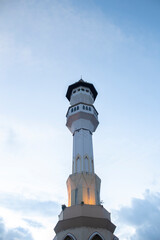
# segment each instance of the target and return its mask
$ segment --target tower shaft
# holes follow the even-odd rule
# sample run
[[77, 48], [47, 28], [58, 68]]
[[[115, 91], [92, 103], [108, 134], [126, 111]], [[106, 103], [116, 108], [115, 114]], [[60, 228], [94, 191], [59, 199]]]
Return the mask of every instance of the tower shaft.
[[93, 205], [97, 205], [100, 204], [100, 185], [101, 181], [99, 177], [94, 173], [94, 160], [93, 153], [92, 134], [96, 129], [99, 123], [98, 120], [98, 114], [93, 104], [95, 99], [92, 91], [96, 94], [96, 90], [93, 91], [94, 87], [93, 86], [91, 91], [90, 84], [80, 81], [79, 82], [79, 87], [74, 85], [72, 90], [70, 94], [70, 103], [71, 105], [68, 110], [66, 117], [67, 117], [67, 121], [66, 125], [73, 134], [73, 152], [72, 173], [69, 177], [67, 181], [68, 197], [68, 206], [76, 205], [82, 203]]
[[94, 173], [94, 169], [93, 152], [92, 137], [92, 133], [88, 130], [84, 129], [80, 129], [76, 131], [75, 132], [73, 136], [73, 158], [72, 173], [79, 173], [83, 172]]

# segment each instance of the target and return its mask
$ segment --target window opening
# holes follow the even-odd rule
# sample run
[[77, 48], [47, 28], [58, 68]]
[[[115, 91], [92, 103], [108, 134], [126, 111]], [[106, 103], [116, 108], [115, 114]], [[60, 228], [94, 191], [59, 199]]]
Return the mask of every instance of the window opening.
[[88, 199], [90, 199], [90, 189], [88, 187], [87, 190]]
[[97, 197], [98, 205], [100, 202], [100, 198], [98, 190], [97, 192]]
[[63, 239], [66, 240], [73, 240], [76, 239], [68, 235]]
[[103, 240], [97, 233], [91, 240]]
[[66, 236], [64, 240], [71, 240], [73, 239], [69, 236], [67, 236], [67, 238]]
[[81, 172], [80, 159], [78, 156], [77, 161], [77, 172]]
[[92, 170], [94, 173], [94, 168], [93, 159], [92, 162]]
[[78, 193], [78, 189], [76, 187], [75, 192], [75, 204], [77, 204]]
[[84, 163], [85, 167], [85, 171], [88, 172], [89, 172], [89, 160], [86, 156], [85, 159], [85, 165]]

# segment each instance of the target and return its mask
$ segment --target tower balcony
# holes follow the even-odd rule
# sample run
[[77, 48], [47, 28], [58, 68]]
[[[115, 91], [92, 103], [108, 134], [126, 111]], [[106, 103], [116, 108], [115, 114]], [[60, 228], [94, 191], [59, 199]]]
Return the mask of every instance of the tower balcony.
[[95, 106], [83, 103], [79, 103], [79, 104], [72, 106], [68, 109], [68, 111], [66, 115], [67, 119], [67, 121], [66, 125], [73, 134], [76, 130], [83, 128], [89, 130], [90, 132], [94, 132], [96, 129], [99, 123], [98, 118], [98, 113], [94, 107]]

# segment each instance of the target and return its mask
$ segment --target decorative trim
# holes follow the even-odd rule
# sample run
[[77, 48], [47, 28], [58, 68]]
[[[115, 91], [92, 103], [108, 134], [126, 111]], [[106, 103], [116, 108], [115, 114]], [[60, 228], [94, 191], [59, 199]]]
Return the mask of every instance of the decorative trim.
[[92, 132], [88, 129], [84, 128], [78, 128], [80, 129], [76, 129], [74, 132], [73, 137], [75, 134], [75, 132], [79, 132], [80, 130], [84, 130], [89, 131], [89, 132], [92, 136]]
[[69, 110], [73, 107], [77, 106], [81, 104], [84, 104], [88, 106], [93, 107], [93, 108], [96, 112], [98, 117], [99, 114], [93, 104], [89, 104], [84, 102], [78, 102], [78, 103], [71, 105], [68, 109], [67, 113], [66, 114], [66, 118], [68, 116]]
[[62, 220], [58, 221], [58, 222], [54, 229], [56, 233], [56, 234], [65, 230], [73, 228], [88, 227], [96, 228], [100, 228], [105, 229], [113, 233], [116, 227], [110, 220], [103, 218], [97, 218], [82, 216], [78, 217], [75, 217], [70, 219]]
[[[94, 132], [98, 125], [99, 124], [98, 117], [96, 117], [93, 113], [83, 112], [80, 111], [72, 115], [67, 117], [67, 121], [66, 125], [70, 130], [73, 121], [75, 121], [81, 118], [86, 120], [90, 120], [92, 123], [95, 129], [92, 131]], [[77, 129], [74, 130], [75, 133], [75, 130], [79, 130]]]

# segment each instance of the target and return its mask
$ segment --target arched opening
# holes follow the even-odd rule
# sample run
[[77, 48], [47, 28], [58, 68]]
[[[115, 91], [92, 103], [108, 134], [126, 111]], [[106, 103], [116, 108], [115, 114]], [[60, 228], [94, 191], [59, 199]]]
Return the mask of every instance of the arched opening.
[[94, 232], [90, 237], [89, 240], [104, 240], [104, 239], [98, 232]]
[[76, 188], [75, 191], [75, 204], [77, 204], [78, 196], [78, 188]]
[[76, 161], [76, 169], [78, 173], [81, 172], [81, 164], [80, 157], [78, 157]]
[[63, 239], [66, 240], [76, 240], [76, 239], [73, 235], [69, 234], [67, 234], [67, 236]]
[[92, 170], [90, 171], [94, 172], [94, 164], [93, 159], [91, 162], [92, 166]]
[[74, 239], [69, 236], [66, 236], [64, 240], [72, 240]]
[[91, 239], [94, 240], [104, 240], [97, 234]]
[[88, 157], [85, 157], [84, 162], [85, 170], [84, 168], [85, 172], [89, 172], [89, 161]]

